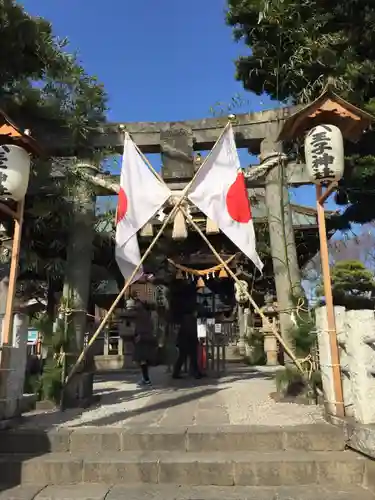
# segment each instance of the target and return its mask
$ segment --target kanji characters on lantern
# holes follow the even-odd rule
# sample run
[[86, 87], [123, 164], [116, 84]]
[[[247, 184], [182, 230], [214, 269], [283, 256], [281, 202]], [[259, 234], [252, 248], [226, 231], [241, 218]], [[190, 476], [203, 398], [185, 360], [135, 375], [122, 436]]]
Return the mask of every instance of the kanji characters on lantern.
[[326, 125], [322, 124], [311, 129], [308, 133], [305, 139], [305, 158], [307, 170], [313, 183], [320, 184], [326, 181], [334, 181], [342, 178], [344, 171], [344, 152], [343, 137], [339, 128], [333, 125]]

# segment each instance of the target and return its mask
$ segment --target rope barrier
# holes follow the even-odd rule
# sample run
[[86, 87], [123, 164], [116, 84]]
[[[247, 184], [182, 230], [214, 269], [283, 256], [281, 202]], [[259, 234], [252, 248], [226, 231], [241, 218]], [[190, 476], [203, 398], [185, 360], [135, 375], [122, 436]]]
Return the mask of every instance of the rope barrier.
[[[174, 261], [173, 260], [168, 258], [168, 262], [172, 264], [175, 268], [185, 273], [197, 276], [204, 276], [211, 273], [217, 272], [223, 269], [225, 266], [221, 263], [213, 267], [201, 270], [196, 269], [187, 267], [179, 264]], [[237, 252], [224, 262], [228, 264], [237, 256], [239, 256]]]

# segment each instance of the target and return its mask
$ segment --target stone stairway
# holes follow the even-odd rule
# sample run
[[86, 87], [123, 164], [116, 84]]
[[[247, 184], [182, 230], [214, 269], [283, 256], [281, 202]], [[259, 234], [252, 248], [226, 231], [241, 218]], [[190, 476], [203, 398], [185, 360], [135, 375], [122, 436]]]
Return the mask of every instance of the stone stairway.
[[345, 448], [343, 435], [339, 429], [327, 424], [314, 424], [294, 427], [226, 426], [221, 428], [194, 426], [189, 428], [135, 427], [89, 427], [63, 428], [46, 431], [39, 429], [21, 428], [0, 432], [0, 500], [63, 500], [131, 500], [150, 499], [167, 500], [176, 499], [229, 500], [233, 499], [276, 500], [375, 500], [369, 488], [375, 488], [375, 463]]

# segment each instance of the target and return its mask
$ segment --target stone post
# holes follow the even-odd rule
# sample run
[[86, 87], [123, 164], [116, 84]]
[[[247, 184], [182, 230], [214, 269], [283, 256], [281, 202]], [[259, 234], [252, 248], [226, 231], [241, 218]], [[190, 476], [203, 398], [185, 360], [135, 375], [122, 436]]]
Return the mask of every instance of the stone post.
[[245, 315], [245, 309], [244, 305], [238, 304], [238, 317], [237, 322], [238, 320], [239, 336], [238, 348], [240, 356], [245, 356], [246, 354], [246, 340], [247, 326], [246, 322], [247, 318], [247, 315]]
[[352, 393], [354, 416], [357, 421], [363, 424], [375, 424], [375, 352], [373, 348], [375, 341], [374, 335], [375, 329], [374, 310], [353, 310], [346, 312], [347, 344], [348, 365], [349, 365]]
[[14, 382], [13, 386], [18, 398], [22, 398], [25, 379], [27, 356], [28, 327], [29, 323], [29, 319], [27, 315], [19, 312], [14, 313], [13, 328], [13, 347], [16, 349], [15, 354], [15, 363], [14, 368], [15, 370], [13, 374], [14, 378]]
[[109, 329], [107, 328], [104, 329], [103, 338], [103, 354], [104, 356], [108, 356], [109, 354]]
[[2, 325], [5, 314], [6, 308], [8, 289], [9, 285], [10, 261], [11, 252], [7, 248], [2, 248], [1, 251], [3, 253], [2, 257], [6, 258], [6, 262], [0, 264], [0, 316], [1, 346], [2, 344]]
[[[301, 292], [301, 281], [294, 234], [291, 210], [289, 200], [287, 181], [284, 174], [284, 169], [280, 164], [271, 169], [266, 178], [265, 195], [265, 200], [268, 211], [268, 222], [270, 243], [274, 274], [276, 291], [280, 311], [280, 329], [283, 338], [291, 348], [292, 344], [289, 332], [293, 325], [291, 319], [290, 311], [293, 306], [291, 296]], [[270, 129], [270, 138], [264, 139], [261, 144], [261, 152], [260, 157], [263, 162], [278, 153], [282, 153], [282, 144], [274, 139], [277, 135], [277, 130]]]
[[25, 376], [27, 352], [28, 316], [24, 314], [16, 312], [14, 316], [13, 331], [13, 345], [2, 346], [1, 357], [0, 380], [0, 420], [12, 418], [20, 415], [22, 406], [21, 402], [23, 397], [23, 392]]
[[266, 355], [267, 361], [267, 366], [278, 366], [278, 345], [277, 340], [273, 333], [275, 327], [277, 329], [276, 322], [276, 318], [267, 319], [263, 322], [262, 331], [264, 338], [264, 350]]
[[[315, 309], [315, 315], [318, 343], [320, 368], [322, 380], [324, 399], [327, 412], [332, 415], [336, 415], [335, 394], [330, 344], [327, 319], [327, 311], [325, 306]], [[345, 320], [346, 322], [346, 312], [344, 307], [335, 307], [335, 314], [337, 326], [338, 339], [342, 347], [340, 349], [340, 362], [343, 361], [343, 391], [345, 412], [352, 407], [352, 388], [350, 378], [350, 368], [346, 369], [345, 366], [347, 358], [343, 356], [343, 351], [346, 350], [346, 338], [347, 340]]]
[[253, 340], [254, 331], [252, 325], [252, 313], [250, 307], [245, 307], [244, 312], [245, 335], [244, 347], [245, 349], [245, 355], [250, 361], [252, 364], [254, 361], [254, 354], [256, 351]]
[[[339, 356], [341, 368], [342, 383], [344, 404], [345, 416], [350, 417], [354, 417], [354, 404], [352, 390], [352, 385], [350, 369], [350, 360], [348, 354], [347, 334], [346, 315], [345, 307], [339, 306], [334, 306], [338, 347], [339, 349]], [[324, 313], [327, 317], [327, 311], [325, 306], [324, 309]], [[332, 367], [331, 369], [331, 377], [332, 375]], [[328, 338], [328, 331], [327, 336]], [[329, 345], [329, 338], [328, 343]]]

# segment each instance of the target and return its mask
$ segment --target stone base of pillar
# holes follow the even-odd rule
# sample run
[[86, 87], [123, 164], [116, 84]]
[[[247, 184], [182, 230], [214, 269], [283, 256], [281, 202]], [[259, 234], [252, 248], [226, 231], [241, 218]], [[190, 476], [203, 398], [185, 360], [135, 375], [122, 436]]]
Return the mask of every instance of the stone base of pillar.
[[63, 403], [64, 408], [84, 408], [89, 406], [98, 400], [94, 396], [93, 392], [94, 372], [82, 372], [75, 375], [66, 388], [64, 392]]
[[276, 366], [279, 364], [278, 361], [278, 348], [277, 341], [274, 335], [272, 334], [269, 335], [265, 334], [264, 339], [264, 350], [266, 354], [267, 360], [267, 366]]
[[11, 346], [2, 346], [0, 372], [0, 420], [9, 419], [20, 415], [20, 401], [23, 395], [23, 390], [19, 386], [19, 380], [17, 366], [19, 354], [19, 349]]
[[255, 356], [256, 351], [255, 347], [246, 343], [245, 348], [245, 356], [249, 362], [250, 364], [254, 364], [255, 361], [256, 363]]
[[246, 354], [246, 347], [247, 343], [243, 340], [245, 339], [240, 339], [238, 342], [237, 346], [240, 356], [245, 356]]

